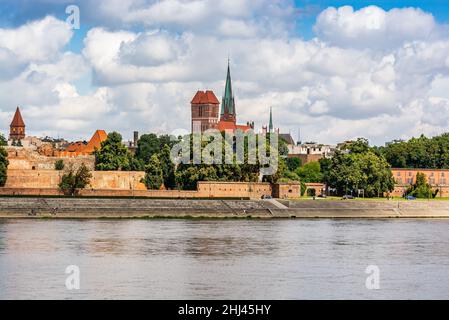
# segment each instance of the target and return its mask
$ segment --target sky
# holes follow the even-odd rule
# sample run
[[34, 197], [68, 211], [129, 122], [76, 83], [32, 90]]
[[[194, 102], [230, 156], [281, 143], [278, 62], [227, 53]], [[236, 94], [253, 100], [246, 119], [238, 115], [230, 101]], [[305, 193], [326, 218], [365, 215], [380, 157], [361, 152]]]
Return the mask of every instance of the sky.
[[[7, 135], [15, 107], [20, 105], [29, 135], [61, 137], [71, 140], [88, 140], [95, 130], [118, 131], [127, 139], [131, 139], [133, 131], [163, 133], [172, 133], [190, 129], [190, 102], [197, 90], [212, 89], [219, 99], [223, 95], [228, 58], [230, 63], [239, 122], [255, 121], [257, 130], [268, 123], [270, 105], [273, 109], [274, 125], [297, 139], [299, 132], [301, 140], [332, 144], [359, 137], [368, 138], [372, 144], [381, 145], [394, 139], [406, 139], [423, 134], [431, 136], [447, 132], [449, 128], [449, 6], [443, 1], [415, 1], [202, 0], [0, 0], [0, 132]], [[80, 29], [75, 29], [67, 20], [66, 7], [76, 4], [80, 13]]]

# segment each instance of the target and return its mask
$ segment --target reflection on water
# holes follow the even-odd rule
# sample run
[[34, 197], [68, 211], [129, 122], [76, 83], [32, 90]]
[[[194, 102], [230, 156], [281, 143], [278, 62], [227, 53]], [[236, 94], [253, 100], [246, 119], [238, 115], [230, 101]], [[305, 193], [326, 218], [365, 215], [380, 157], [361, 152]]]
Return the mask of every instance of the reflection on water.
[[[87, 221], [67, 220], [0, 220], [0, 299], [60, 298], [73, 299], [109, 298], [116, 299], [298, 299], [321, 298], [329, 299], [350, 298], [384, 299], [449, 298], [449, 254], [449, 220], [247, 220], [94, 220]], [[68, 292], [65, 287], [65, 267], [76, 264], [81, 269], [81, 290]], [[370, 265], [377, 265], [380, 269], [380, 290], [367, 290], [365, 268]]]

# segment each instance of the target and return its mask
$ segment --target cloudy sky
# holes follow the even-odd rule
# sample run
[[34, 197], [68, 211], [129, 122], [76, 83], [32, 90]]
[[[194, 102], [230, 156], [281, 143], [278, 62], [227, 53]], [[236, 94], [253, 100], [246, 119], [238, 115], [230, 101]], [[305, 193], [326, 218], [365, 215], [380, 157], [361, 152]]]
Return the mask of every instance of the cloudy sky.
[[[269, 107], [273, 106], [275, 126], [297, 138], [299, 127], [302, 140], [333, 143], [362, 136], [377, 145], [396, 138], [407, 138], [422, 134], [435, 135], [449, 130], [449, 9], [444, 1], [373, 1], [204, 0], [0, 0], [0, 132], [7, 133], [15, 107], [20, 105], [29, 134], [58, 136], [70, 139], [88, 139], [95, 129], [117, 130], [130, 139], [133, 131], [167, 133], [190, 128], [190, 102], [197, 89], [212, 89], [220, 99], [223, 92], [228, 56], [231, 60], [231, 69], [239, 122], [255, 121], [258, 129], [268, 122]], [[80, 29], [73, 29], [67, 22], [66, 7], [73, 4], [80, 8]]]

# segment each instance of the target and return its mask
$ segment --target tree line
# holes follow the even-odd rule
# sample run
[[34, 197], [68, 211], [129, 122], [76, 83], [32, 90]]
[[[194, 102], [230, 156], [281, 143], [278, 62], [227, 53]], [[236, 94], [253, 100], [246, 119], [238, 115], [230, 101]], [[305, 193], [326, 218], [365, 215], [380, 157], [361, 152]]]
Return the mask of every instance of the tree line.
[[[198, 181], [217, 181], [256, 182], [262, 180], [270, 183], [300, 181], [305, 191], [304, 184], [308, 182], [324, 182], [339, 195], [364, 189], [364, 196], [369, 197], [379, 196], [392, 191], [394, 187], [394, 181], [390, 167], [405, 168], [449, 168], [449, 133], [431, 138], [421, 137], [389, 144], [383, 147], [371, 147], [366, 139], [360, 138], [335, 153], [334, 157], [302, 165], [300, 158], [287, 158], [288, 150], [286, 142], [279, 138], [278, 153], [278, 170], [272, 175], [261, 176], [259, 163], [249, 164], [247, 151], [244, 163], [237, 163], [234, 158], [232, 164], [183, 164], [175, 165], [171, 160], [171, 148], [183, 139], [192, 139], [192, 135], [185, 137], [175, 137], [167, 135], [144, 134], [138, 141], [134, 155], [122, 142], [122, 135], [113, 131], [102, 144], [100, 149], [95, 151], [95, 169], [101, 171], [145, 171], [145, 177], [142, 182], [150, 189], [175, 189], [192, 190], [196, 189]], [[91, 176], [87, 167], [81, 168], [67, 168], [60, 186], [70, 194], [77, 188], [87, 185]], [[0, 134], [0, 186], [4, 186], [6, 182], [8, 164], [5, 138]], [[408, 194], [420, 195], [432, 193], [424, 177], [419, 176], [418, 185], [409, 187]], [[64, 170], [63, 161], [55, 162], [55, 169]], [[222, 152], [224, 156], [227, 141], [223, 139]], [[267, 149], [270, 150], [268, 134], [266, 138]], [[201, 145], [202, 151], [207, 141]], [[245, 151], [248, 143], [245, 139]]]
[[441, 135], [430, 138], [423, 135], [417, 138], [412, 138], [407, 141], [399, 141], [390, 143], [383, 147], [375, 148], [375, 152], [385, 157], [392, 167], [397, 168], [418, 168], [441, 169], [449, 169], [449, 132]]
[[[239, 163], [234, 157], [230, 163], [212, 164], [204, 164], [182, 163], [175, 165], [171, 159], [171, 150], [174, 145], [186, 138], [191, 145], [189, 158], [193, 159], [193, 136], [176, 137], [165, 135], [148, 134], [142, 135], [138, 141], [136, 150], [134, 155], [123, 145], [121, 135], [113, 131], [102, 144], [100, 150], [95, 150], [96, 170], [103, 171], [145, 171], [145, 177], [142, 181], [148, 189], [158, 189], [162, 188], [169, 189], [196, 190], [198, 181], [222, 181], [245, 182], [259, 182], [261, 165], [258, 158], [256, 163], [250, 163], [247, 151], [248, 141], [245, 137], [245, 154], [243, 163]], [[274, 183], [283, 178], [286, 168], [284, 160], [288, 152], [285, 142], [281, 141], [279, 147], [278, 170], [272, 175], [263, 176], [263, 181]], [[227, 140], [222, 138], [221, 153], [220, 157], [224, 160], [226, 148], [234, 148], [234, 146], [229, 146]], [[270, 153], [270, 137], [268, 134], [265, 139], [267, 154]], [[203, 152], [210, 141], [203, 141], [201, 145], [201, 152]]]

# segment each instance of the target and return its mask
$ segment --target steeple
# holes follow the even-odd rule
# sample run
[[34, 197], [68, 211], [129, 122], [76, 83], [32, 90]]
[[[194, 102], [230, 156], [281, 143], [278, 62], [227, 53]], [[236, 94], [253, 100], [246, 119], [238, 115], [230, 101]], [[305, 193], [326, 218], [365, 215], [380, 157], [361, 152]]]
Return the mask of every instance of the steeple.
[[269, 127], [269, 132], [272, 133], [274, 128], [273, 125], [272, 111], [272, 107], [270, 107], [270, 112]]
[[13, 127], [25, 127], [25, 124], [21, 115], [21, 113], [19, 107], [17, 107], [12, 121], [10, 126]]
[[21, 140], [25, 138], [25, 124], [21, 115], [19, 107], [17, 107], [17, 108], [12, 121], [10, 125], [10, 140], [16, 141], [17, 140]]
[[221, 121], [231, 121], [235, 123], [236, 121], [236, 117], [235, 102], [234, 97], [232, 91], [232, 82], [230, 72], [230, 64], [228, 59], [227, 77], [226, 79], [225, 90], [224, 95], [222, 99], [221, 114]]

